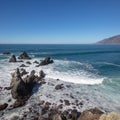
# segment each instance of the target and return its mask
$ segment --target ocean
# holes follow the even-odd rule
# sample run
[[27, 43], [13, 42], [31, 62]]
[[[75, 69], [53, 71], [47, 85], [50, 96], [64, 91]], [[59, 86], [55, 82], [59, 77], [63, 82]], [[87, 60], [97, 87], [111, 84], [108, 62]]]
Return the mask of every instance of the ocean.
[[[88, 104], [87, 103], [85, 108], [90, 107], [94, 106], [92, 107], [98, 107], [106, 111], [113, 111], [120, 112], [120, 103], [119, 105], [120, 99], [120, 45], [99, 45], [95, 44], [87, 45], [81, 45], [73, 44], [75, 45], [70, 44], [70, 45], [65, 44], [56, 45], [58, 44], [51, 45], [53, 44], [47, 45], [41, 45], [37, 44], [33, 45], [32, 44], [28, 45], [16, 44], [12, 45], [6, 45], [2, 44], [1, 46], [0, 44], [0, 86], [9, 86], [11, 78], [11, 73], [22, 63], [9, 63], [8, 61], [11, 55], [5, 55], [1, 54], [5, 51], [8, 51], [17, 56], [18, 56], [24, 51], [25, 51], [29, 54], [32, 59], [31, 61], [44, 59], [44, 58], [48, 56], [52, 58], [54, 61], [54, 63], [46, 66], [42, 66], [42, 67], [38, 69], [42, 69], [46, 74], [46, 79], [48, 78], [54, 80], [59, 79], [60, 81], [69, 83], [73, 85], [76, 85], [78, 87], [72, 92], [77, 91], [81, 93], [77, 95], [83, 97], [87, 96], [89, 100], [89, 104]], [[9, 99], [7, 95], [2, 93], [0, 95], [0, 100], [1, 104], [4, 101]], [[39, 72], [37, 67], [36, 69], [34, 65], [29, 66], [31, 67], [26, 68], [29, 72], [33, 69], [35, 69], [37, 73], [38, 72]], [[90, 103], [91, 106], [89, 106]]]

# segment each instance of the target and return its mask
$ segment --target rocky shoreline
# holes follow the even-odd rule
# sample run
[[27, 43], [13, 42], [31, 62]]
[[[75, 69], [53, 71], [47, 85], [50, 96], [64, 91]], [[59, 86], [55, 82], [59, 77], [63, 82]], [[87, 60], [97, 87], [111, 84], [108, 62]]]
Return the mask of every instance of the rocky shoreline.
[[[91, 106], [85, 110], [80, 111], [80, 109], [91, 101], [87, 98], [86, 97], [86, 102], [81, 99], [76, 98], [75, 94], [80, 95], [78, 90], [74, 95], [73, 84], [66, 83], [61, 81], [58, 78], [56, 81], [47, 79], [45, 77], [46, 74], [44, 73], [45, 71], [40, 70], [38, 75], [35, 70], [32, 70], [30, 74], [29, 73], [26, 69], [29, 65], [34, 64], [36, 64], [35, 67], [38, 67], [54, 63], [54, 61], [49, 57], [47, 57], [43, 60], [39, 62], [40, 61], [33, 61], [35, 62], [28, 61], [32, 58], [25, 52], [23, 52], [17, 59], [15, 55], [12, 55], [12, 56], [9, 60], [10, 63], [22, 62], [27, 59], [26, 64], [21, 63], [21, 64], [18, 69], [17, 67], [14, 73], [12, 73], [12, 77], [11, 81], [10, 86], [4, 87], [0, 87], [0, 92], [6, 90], [11, 92], [9, 92], [11, 95], [13, 100], [9, 99], [8, 103], [5, 103], [1, 104], [0, 102], [0, 116], [1, 120], [8, 120], [12, 119], [17, 120], [100, 120], [114, 120], [111, 118], [115, 118], [115, 120], [120, 120], [120, 114], [114, 113], [109, 113], [109, 111], [104, 111], [103, 109], [97, 108], [91, 108]], [[7, 118], [5, 114], [6, 114], [6, 111], [13, 111], [18, 108], [19, 114], [14, 114], [11, 117]], [[39, 95], [34, 99], [34, 97], [39, 91]], [[24, 106], [28, 106], [27, 108]], [[111, 119], [107, 119], [107, 117], [109, 118]], [[21, 61], [17, 60], [20, 59]], [[36, 103], [35, 101], [36, 98]], [[32, 104], [27, 104], [30, 103]]]

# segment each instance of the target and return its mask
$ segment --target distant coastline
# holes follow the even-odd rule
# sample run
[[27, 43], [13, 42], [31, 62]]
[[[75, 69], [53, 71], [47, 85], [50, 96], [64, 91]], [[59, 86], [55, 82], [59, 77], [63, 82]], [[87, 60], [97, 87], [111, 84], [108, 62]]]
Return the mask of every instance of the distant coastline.
[[115, 35], [117, 36], [110, 37], [97, 42], [97, 44], [107, 44], [110, 45], [108, 44], [120, 45], [120, 35]]

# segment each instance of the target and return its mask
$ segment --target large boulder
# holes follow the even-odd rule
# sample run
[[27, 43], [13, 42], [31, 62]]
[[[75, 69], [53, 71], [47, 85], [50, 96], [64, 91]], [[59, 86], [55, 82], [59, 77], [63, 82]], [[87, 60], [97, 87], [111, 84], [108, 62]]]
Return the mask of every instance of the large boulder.
[[59, 90], [63, 88], [63, 84], [59, 84], [54, 87], [56, 88], [54, 89]]
[[5, 51], [4, 50], [3, 55], [10, 55], [11, 53], [7, 51]]
[[53, 59], [52, 61], [50, 57], [46, 57], [44, 60], [43, 59], [39, 65], [37, 65], [37, 67], [50, 64], [54, 62]]
[[8, 105], [7, 103], [3, 103], [5, 104], [1, 104], [0, 107], [0, 111], [6, 109]]
[[40, 79], [43, 79], [45, 76], [45, 74], [42, 69], [39, 73], [40, 77]]
[[120, 120], [120, 114], [114, 112], [110, 112], [112, 113], [106, 114], [101, 115], [100, 119], [98, 120]]
[[24, 69], [21, 69], [21, 71], [20, 75], [23, 76], [29, 73]]
[[83, 111], [78, 119], [79, 120], [99, 120], [100, 116], [104, 113], [103, 112], [96, 108], [92, 109]]
[[12, 80], [10, 86], [12, 86], [11, 93], [13, 98], [16, 99], [21, 99], [22, 97], [22, 99], [28, 95], [30, 95], [34, 86], [36, 83], [36, 76], [34, 75], [35, 73], [35, 71], [32, 71], [30, 75], [27, 76], [25, 80], [24, 81], [21, 77], [21, 74], [18, 68], [17, 68], [15, 72], [15, 73], [12, 74]]
[[17, 62], [15, 54], [14, 56], [13, 54], [9, 60], [9, 62]]
[[19, 59], [31, 59], [26, 52], [24, 52], [21, 54], [20, 55], [18, 58]]

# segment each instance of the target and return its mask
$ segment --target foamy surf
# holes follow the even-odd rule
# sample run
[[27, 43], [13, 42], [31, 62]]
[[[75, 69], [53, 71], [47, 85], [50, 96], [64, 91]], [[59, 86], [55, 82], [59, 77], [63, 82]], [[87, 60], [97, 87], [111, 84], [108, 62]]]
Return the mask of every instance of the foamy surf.
[[[83, 64], [79, 62], [71, 61], [55, 60], [55, 63], [51, 65], [50, 65], [47, 67], [43, 67], [41, 68], [45, 70], [47, 75], [46, 77], [54, 79], [59, 79], [63, 81], [68, 82], [79, 84], [86, 84], [91, 85], [98, 84], [102, 84], [102, 83], [104, 79], [104, 78], [99, 76], [98, 74], [97, 76], [97, 70], [95, 73], [91, 73], [89, 70], [91, 69], [95, 71], [95, 70], [92, 66], [87, 64]], [[79, 67], [79, 69], [76, 68], [76, 66]], [[81, 67], [81, 70], [80, 68]]]

